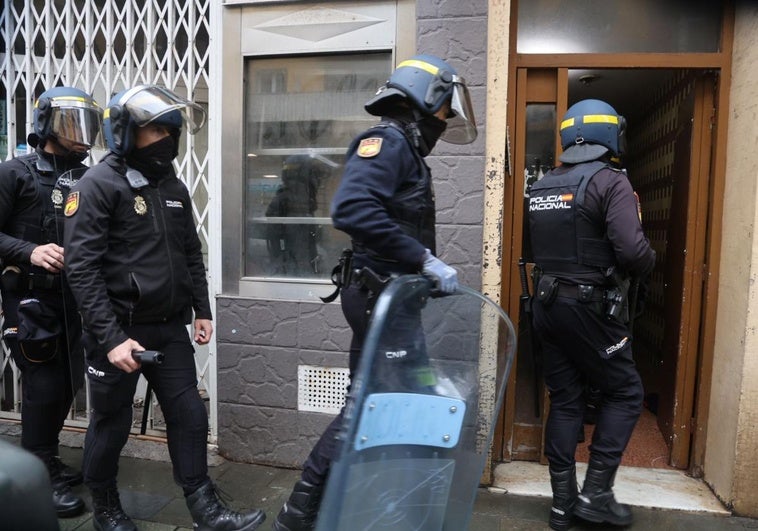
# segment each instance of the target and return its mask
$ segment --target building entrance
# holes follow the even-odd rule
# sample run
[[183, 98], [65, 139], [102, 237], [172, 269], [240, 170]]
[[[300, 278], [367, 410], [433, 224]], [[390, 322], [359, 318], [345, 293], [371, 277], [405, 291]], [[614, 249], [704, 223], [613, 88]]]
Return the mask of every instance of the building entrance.
[[[515, 132], [513, 140], [514, 206], [514, 248], [529, 261], [530, 249], [525, 231], [524, 204], [527, 189], [555, 165], [560, 149], [556, 125], [568, 106], [587, 97], [605, 100], [627, 119], [628, 150], [622, 162], [641, 201], [644, 229], [658, 255], [655, 270], [640, 286], [641, 310], [634, 323], [634, 354], [645, 388], [645, 408], [622, 464], [649, 468], [664, 467], [689, 469], [697, 405], [699, 376], [703, 366], [701, 351], [701, 327], [711, 166], [712, 126], [717, 80], [712, 71], [693, 69], [517, 69]], [[542, 460], [542, 426], [547, 415], [548, 399], [539, 375], [539, 355], [532, 354], [530, 341], [521, 340], [513, 400], [511, 437], [503, 453], [515, 460]], [[588, 424], [577, 454], [579, 461], [587, 458], [587, 445], [591, 439], [592, 425]]]

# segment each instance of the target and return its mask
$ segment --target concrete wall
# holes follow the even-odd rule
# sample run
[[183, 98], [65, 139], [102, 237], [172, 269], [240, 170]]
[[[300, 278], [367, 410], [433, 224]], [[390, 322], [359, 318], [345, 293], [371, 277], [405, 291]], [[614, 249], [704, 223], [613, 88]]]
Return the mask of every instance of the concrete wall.
[[443, 58], [465, 78], [470, 91], [480, 134], [473, 144], [457, 145], [439, 142], [427, 161], [432, 169], [437, 202], [437, 250], [442, 259], [459, 270], [459, 281], [477, 290], [481, 285], [482, 230], [483, 214], [485, 123], [487, 40], [487, 0], [474, 0], [463, 2], [456, 0], [437, 1], [421, 0], [417, 2], [417, 48], [419, 53], [428, 53]]
[[[299, 467], [333, 416], [321, 413], [297, 411], [297, 366], [303, 364], [330, 367], [346, 367], [348, 346], [351, 335], [338, 304], [274, 301], [245, 298], [222, 297], [217, 300], [218, 400], [219, 452], [232, 460]], [[461, 281], [477, 290], [481, 283], [483, 203], [484, 191], [484, 125], [486, 86], [487, 1], [420, 0], [416, 3], [418, 53], [431, 53], [447, 59], [466, 79], [471, 91], [480, 133], [475, 144], [460, 146], [440, 142], [427, 161], [433, 170], [438, 214], [438, 252], [444, 260], [458, 268]]]
[[722, 253], [713, 376], [705, 460], [705, 480], [726, 504], [742, 515], [758, 516], [758, 444], [758, 318], [758, 235], [756, 231], [758, 192], [758, 85], [755, 78], [755, 66], [758, 62], [758, 5], [751, 1], [736, 1], [736, 22], [729, 110], [726, 180], [724, 203]]

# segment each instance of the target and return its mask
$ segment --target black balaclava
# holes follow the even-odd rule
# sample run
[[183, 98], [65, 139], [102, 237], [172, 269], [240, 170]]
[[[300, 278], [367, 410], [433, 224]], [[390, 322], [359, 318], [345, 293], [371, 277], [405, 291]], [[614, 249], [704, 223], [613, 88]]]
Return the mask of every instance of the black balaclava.
[[44, 150], [38, 147], [36, 151], [39, 156], [47, 160], [52, 167], [54, 168], [56, 173], [62, 173], [79, 166], [89, 153], [84, 153], [84, 157], [76, 157], [72, 156], [77, 152], [69, 152], [65, 155], [58, 155], [44, 151]]
[[157, 177], [164, 176], [172, 168], [172, 162], [177, 154], [177, 143], [173, 134], [141, 148], [133, 148], [126, 158], [126, 161], [129, 166], [139, 171], [147, 177]]
[[447, 127], [447, 122], [432, 115], [422, 115], [419, 111], [405, 107], [398, 107], [396, 111], [389, 114], [385, 117], [400, 124], [414, 143], [422, 157], [426, 157], [432, 150], [440, 137]]
[[[33, 132], [27, 138], [27, 142], [56, 166], [53, 167], [68, 167], [80, 165], [89, 155], [89, 151], [83, 151], [67, 150], [53, 135], [43, 140]], [[43, 149], [47, 142], [51, 142], [55, 143], [63, 154], [54, 154], [47, 152]]]
[[435, 146], [440, 137], [445, 131], [447, 126], [447, 122], [433, 115], [426, 115], [419, 119], [416, 124], [426, 148], [426, 153], [421, 153], [424, 157], [429, 154]]

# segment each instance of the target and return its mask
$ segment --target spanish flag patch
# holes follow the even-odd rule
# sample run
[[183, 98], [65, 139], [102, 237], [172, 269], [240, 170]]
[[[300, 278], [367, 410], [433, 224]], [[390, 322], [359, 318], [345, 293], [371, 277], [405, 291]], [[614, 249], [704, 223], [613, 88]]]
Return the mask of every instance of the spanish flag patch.
[[73, 216], [77, 212], [79, 204], [79, 192], [77, 191], [71, 193], [67, 196], [64, 208], [64, 215], [67, 217]]
[[380, 152], [382, 143], [382, 138], [373, 137], [371, 138], [366, 138], [361, 141], [357, 149], [357, 156], [365, 158], [370, 158], [376, 156]]

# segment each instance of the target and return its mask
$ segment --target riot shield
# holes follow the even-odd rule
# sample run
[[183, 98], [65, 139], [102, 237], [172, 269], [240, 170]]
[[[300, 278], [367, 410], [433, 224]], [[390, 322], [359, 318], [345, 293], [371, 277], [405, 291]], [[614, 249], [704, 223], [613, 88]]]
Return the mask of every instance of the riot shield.
[[377, 300], [358, 367], [347, 398], [337, 457], [332, 464], [318, 518], [316, 531], [465, 531], [487, 457], [516, 347], [516, 336], [509, 318], [498, 305], [472, 289], [461, 287], [454, 295], [437, 297], [427, 277], [407, 274], [392, 281]]

